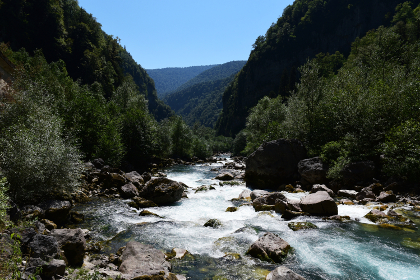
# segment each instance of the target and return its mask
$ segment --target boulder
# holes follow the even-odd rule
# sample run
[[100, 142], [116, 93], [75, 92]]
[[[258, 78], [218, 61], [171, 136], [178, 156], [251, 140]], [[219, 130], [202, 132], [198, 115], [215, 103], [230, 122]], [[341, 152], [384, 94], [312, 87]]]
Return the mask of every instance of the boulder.
[[294, 231], [296, 231], [308, 229], [317, 229], [318, 227], [310, 222], [290, 222], [289, 224], [288, 222], [288, 227]]
[[42, 278], [45, 278], [50, 279], [54, 276], [64, 276], [65, 272], [66, 264], [64, 260], [58, 259], [53, 259], [51, 260], [43, 263], [42, 266], [41, 274]]
[[370, 182], [371, 182], [375, 174], [375, 164], [371, 161], [364, 161], [360, 162], [356, 162], [347, 164], [340, 172], [340, 174], [342, 177], [342, 181], [345, 187], [352, 187], [355, 185], [365, 185]]
[[302, 216], [308, 216], [309, 214], [304, 212], [292, 211], [288, 209], [286, 209], [282, 215], [282, 218], [285, 220], [289, 220]]
[[31, 205], [25, 205], [27, 206], [23, 206], [20, 210], [21, 210], [21, 217], [24, 219], [35, 219], [33, 218], [43, 219], [45, 216], [45, 210], [37, 206]]
[[328, 216], [337, 215], [338, 213], [338, 209], [336, 204], [334, 201], [326, 191], [319, 191], [316, 193], [307, 195], [301, 199], [300, 204], [302, 211], [306, 212], [312, 215]]
[[328, 165], [324, 163], [320, 157], [313, 157], [315, 158], [304, 159], [298, 162], [298, 171], [301, 176], [301, 182], [305, 185], [322, 184], [327, 182], [326, 174], [328, 170]]
[[313, 186], [311, 190], [311, 193], [315, 193], [319, 191], [325, 191], [332, 197], [336, 196], [335, 195], [333, 191], [324, 185], [322, 184], [317, 184], [313, 185]]
[[340, 197], [344, 197], [354, 199], [356, 199], [356, 197], [358, 193], [357, 191], [353, 190], [339, 190], [337, 193], [338, 196]]
[[391, 202], [395, 202], [397, 201], [397, 197], [396, 196], [393, 192], [394, 191], [382, 191], [378, 197], [377, 198], [378, 201], [385, 203]]
[[53, 222], [49, 220], [45, 219], [43, 219], [39, 221], [44, 225], [46, 229], [50, 230], [50, 231], [57, 228], [57, 225]]
[[301, 142], [297, 140], [292, 140], [280, 139], [273, 141], [267, 142], [263, 144], [253, 153], [247, 158], [246, 163], [245, 175], [246, 183], [258, 189], [273, 188], [278, 188], [280, 185], [292, 182], [299, 178], [299, 175], [297, 166], [299, 162], [307, 157], [307, 153], [305, 148]]
[[139, 216], [153, 216], [157, 217], [162, 218], [162, 217], [158, 215], [147, 210], [144, 210], [140, 212]]
[[291, 247], [288, 243], [281, 238], [274, 234], [269, 232], [267, 232], [255, 242], [251, 246], [247, 252], [247, 254], [265, 261], [281, 263], [286, 257]]
[[84, 237], [84, 232], [80, 229], [56, 229], [51, 231], [51, 236], [55, 237], [60, 247], [64, 252], [64, 254], [67, 260], [69, 265], [73, 266], [82, 265], [83, 263], [83, 259], [85, 255], [86, 247], [86, 241]]
[[145, 183], [144, 179], [143, 178], [138, 172], [134, 171], [130, 172], [125, 174], [125, 175], [127, 179], [137, 187], [139, 187]]
[[264, 196], [269, 194], [270, 192], [263, 190], [255, 190], [250, 193], [251, 200], [255, 200], [256, 198]]
[[101, 169], [105, 166], [105, 163], [103, 159], [99, 158], [98, 159], [94, 159], [92, 162], [92, 164], [96, 167], [94, 168]]
[[72, 206], [70, 201], [69, 201], [50, 200], [42, 203], [38, 206], [41, 208], [45, 211], [45, 218], [52, 221], [57, 224], [61, 225], [67, 222], [71, 208]]
[[[156, 275], [156, 276], [160, 275], [160, 272], [163, 271], [165, 275], [168, 275], [171, 270], [171, 264], [167, 261], [166, 261], [164, 253], [160, 251], [149, 245], [148, 245], [133, 241], [130, 241], [126, 246], [120, 257], [121, 263], [119, 270], [122, 273], [130, 275], [131, 279], [138, 277], [150, 275], [151, 276]], [[146, 279], [153, 279], [151, 278], [143, 278]]]
[[215, 179], [221, 180], [224, 181], [232, 180], [236, 177], [234, 176], [230, 173], [229, 172], [225, 172], [223, 173], [222, 173], [215, 177]]
[[[263, 196], [261, 196], [253, 200], [253, 206], [256, 211], [260, 211], [275, 210], [275, 204], [279, 201], [287, 201], [287, 199], [282, 193], [278, 192], [272, 192], [274, 193], [269, 193]], [[272, 207], [267, 207], [270, 206]]]
[[135, 185], [131, 183], [129, 183], [124, 185], [123, 185], [120, 190], [120, 193], [121, 197], [127, 199], [127, 198], [131, 198], [135, 197], [139, 195], [138, 191]]
[[167, 260], [174, 259], [181, 259], [188, 255], [190, 253], [187, 250], [179, 248], [173, 248], [171, 252], [165, 255]]
[[43, 260], [47, 260], [55, 257], [59, 255], [60, 253], [59, 245], [57, 241], [53, 236], [49, 236], [40, 234], [35, 234], [31, 239], [26, 241], [28, 242], [23, 246], [23, 253], [29, 254], [32, 258], [39, 258]]
[[356, 199], [360, 201], [361, 201], [365, 199], [370, 199], [374, 200], [377, 198], [370, 187], [365, 187], [367, 188], [363, 188], [356, 196]]
[[282, 266], [278, 267], [272, 271], [266, 276], [266, 280], [305, 280], [305, 278], [304, 278], [298, 274], [295, 273], [286, 267], [285, 266]]
[[181, 199], [184, 191], [184, 187], [179, 183], [164, 177], [157, 178], [153, 178], [148, 181], [145, 185], [139, 192], [140, 196], [153, 201], [154, 202], [159, 205], [172, 203], [177, 201]]
[[145, 199], [141, 197], [133, 197], [132, 200], [133, 201], [129, 203], [130, 206], [138, 209], [142, 208], [157, 207], [158, 205], [152, 201], [150, 200]]
[[14, 241], [11, 239], [9, 235], [4, 233], [0, 233], [0, 260], [5, 260], [9, 258], [13, 253], [13, 249]]
[[251, 191], [252, 190], [246, 189], [243, 191], [242, 191], [238, 198], [241, 199], [250, 199]]
[[222, 226], [221, 222], [219, 220], [215, 219], [211, 219], [207, 221], [204, 225], [206, 227], [218, 228]]
[[71, 211], [70, 214], [70, 221], [74, 223], [82, 223], [84, 220], [84, 214], [74, 211]]

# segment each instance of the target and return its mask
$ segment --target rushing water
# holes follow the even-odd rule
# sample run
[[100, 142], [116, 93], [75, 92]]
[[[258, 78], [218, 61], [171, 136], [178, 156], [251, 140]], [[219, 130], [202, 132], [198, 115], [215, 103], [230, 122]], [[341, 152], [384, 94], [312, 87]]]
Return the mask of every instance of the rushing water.
[[[240, 203], [230, 201], [246, 189], [246, 185], [220, 186], [218, 180], [213, 179], [217, 174], [210, 169], [223, 165], [218, 163], [213, 165], [174, 166], [165, 170], [169, 178], [186, 184], [189, 188], [188, 198], [169, 206], [147, 209], [163, 218], [138, 216], [140, 211], [127, 206], [128, 200], [110, 199], [96, 199], [88, 204], [78, 206], [76, 210], [85, 214], [86, 220], [82, 226], [96, 232], [94, 238], [105, 241], [104, 253], [115, 253], [117, 249], [131, 240], [147, 243], [168, 252], [174, 247], [187, 249], [194, 257], [172, 262], [173, 272], [186, 275], [190, 279], [264, 279], [265, 275], [277, 266], [247, 256], [246, 251], [253, 242], [266, 231], [275, 233], [288, 242], [294, 249], [283, 264], [307, 279], [420, 279], [420, 250], [417, 246], [420, 239], [418, 231], [409, 230], [401, 231], [378, 228], [362, 217], [371, 210], [364, 206], [339, 206], [339, 215], [349, 215], [353, 221], [344, 223], [325, 221], [320, 218], [300, 218], [296, 221], [309, 221], [318, 226], [318, 229], [295, 232], [288, 228], [288, 222], [283, 220], [279, 214], [272, 212], [255, 212], [252, 206], [242, 206], [235, 212], [225, 212], [226, 208], [232, 206], [239, 206]], [[203, 226], [206, 221], [214, 218], [221, 220], [222, 226], [216, 229]], [[213, 185], [215, 189], [196, 193], [192, 189], [203, 185]], [[285, 194], [290, 198], [298, 198], [306, 194]], [[420, 226], [420, 216], [415, 221]]]

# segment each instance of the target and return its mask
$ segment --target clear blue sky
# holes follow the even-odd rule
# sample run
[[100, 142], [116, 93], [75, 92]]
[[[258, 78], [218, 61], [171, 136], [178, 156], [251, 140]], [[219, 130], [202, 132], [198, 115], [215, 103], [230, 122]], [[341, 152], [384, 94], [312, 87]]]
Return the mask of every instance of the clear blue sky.
[[286, 6], [294, 2], [290, 0], [147, 0], [79, 0], [79, 5], [96, 18], [106, 33], [117, 36], [121, 39], [121, 43], [139, 64], [146, 69], [153, 69], [171, 67], [182, 67], [204, 65], [219, 64], [235, 60], [247, 60], [254, 42], [259, 35], [264, 35], [272, 23], [277, 21]]

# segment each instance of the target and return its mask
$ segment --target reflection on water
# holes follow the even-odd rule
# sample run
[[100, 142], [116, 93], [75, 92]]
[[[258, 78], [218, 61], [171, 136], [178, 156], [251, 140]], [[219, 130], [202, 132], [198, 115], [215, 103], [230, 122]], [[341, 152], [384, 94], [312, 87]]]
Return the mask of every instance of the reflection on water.
[[[269, 231], [277, 234], [288, 242], [294, 249], [284, 264], [307, 279], [420, 279], [420, 248], [416, 246], [420, 237], [418, 231], [397, 231], [379, 228], [371, 224], [363, 216], [371, 210], [364, 206], [355, 206], [339, 205], [339, 215], [349, 215], [353, 221], [346, 223], [324, 221], [319, 218], [299, 218], [298, 221], [310, 221], [320, 229], [295, 232], [288, 228], [287, 223], [276, 213], [257, 213], [251, 206], [242, 206], [235, 212], [225, 212], [227, 207], [236, 206], [230, 199], [235, 198], [245, 189], [245, 185], [227, 186], [219, 186], [218, 181], [213, 179], [217, 175], [210, 169], [223, 165], [219, 164], [190, 166], [175, 166], [165, 170], [170, 179], [183, 182], [190, 187], [188, 198], [169, 206], [147, 209], [163, 217], [139, 217], [139, 211], [127, 205], [127, 200], [97, 199], [86, 205], [79, 205], [76, 210], [85, 214], [86, 220], [81, 226], [93, 230], [96, 234], [93, 238], [104, 241], [104, 253], [114, 253], [129, 241], [134, 240], [150, 244], [165, 251], [169, 251], [175, 247], [187, 249], [195, 257], [173, 262], [173, 272], [187, 275], [191, 279], [264, 279], [265, 275], [276, 266], [249, 257], [245, 254], [250, 245], [264, 232]], [[203, 226], [206, 221], [214, 218], [221, 220], [222, 226], [216, 229]], [[195, 193], [192, 189], [203, 185], [213, 185], [216, 189]], [[286, 194], [292, 198], [298, 199], [302, 194]]]

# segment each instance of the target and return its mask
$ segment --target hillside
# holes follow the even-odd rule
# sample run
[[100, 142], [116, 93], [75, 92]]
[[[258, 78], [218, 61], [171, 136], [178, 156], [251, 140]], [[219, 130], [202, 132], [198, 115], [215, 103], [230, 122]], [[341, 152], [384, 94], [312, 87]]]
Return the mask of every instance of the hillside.
[[233, 136], [245, 127], [246, 118], [251, 108], [255, 106], [260, 99], [265, 96], [275, 97], [279, 95], [287, 96], [297, 80], [297, 68], [320, 52], [329, 53], [340, 52], [347, 56], [353, 41], [358, 37], [364, 36], [366, 32], [381, 25], [388, 25], [396, 6], [402, 0], [372, 1], [352, 0], [348, 1], [340, 0], [329, 0], [325, 1], [315, 0], [296, 0], [293, 4], [286, 7], [281, 17], [267, 31], [265, 35], [257, 38], [254, 47], [246, 64], [232, 83], [223, 94], [223, 112], [217, 123], [216, 128], [218, 134]]
[[232, 82], [237, 72], [242, 68], [246, 61], [232, 61], [212, 68], [206, 71], [205, 71], [181, 86], [174, 92], [166, 96], [164, 100], [176, 113], [181, 115], [187, 123], [187, 124], [192, 125], [197, 122], [208, 127], [213, 127], [219, 115], [222, 108], [222, 95], [227, 86]]
[[192, 79], [201, 73], [217, 65], [207, 65], [205, 66], [177, 67], [158, 69], [146, 69], [148, 74], [154, 81], [158, 96], [161, 98], [163, 98], [169, 93], [176, 90], [180, 86], [188, 81]]

